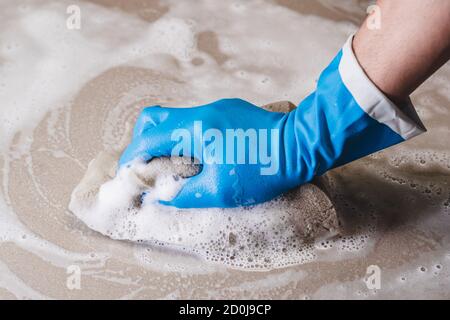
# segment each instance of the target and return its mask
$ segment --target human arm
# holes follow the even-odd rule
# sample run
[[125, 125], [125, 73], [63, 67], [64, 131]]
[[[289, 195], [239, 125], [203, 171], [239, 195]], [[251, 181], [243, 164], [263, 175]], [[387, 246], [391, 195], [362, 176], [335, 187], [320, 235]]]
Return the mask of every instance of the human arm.
[[[132, 142], [121, 158], [121, 167], [136, 159], [148, 161], [155, 157], [179, 156], [192, 157], [199, 159], [203, 166], [200, 174], [187, 179], [177, 196], [166, 204], [182, 208], [217, 207], [233, 207], [251, 205], [267, 201], [332, 169], [417, 136], [425, 131], [408, 97], [411, 92], [448, 59], [445, 42], [446, 23], [441, 17], [440, 32], [426, 29], [430, 25], [426, 19], [417, 19], [418, 23], [425, 23], [421, 27], [409, 25], [402, 32], [395, 29], [394, 22], [403, 19], [405, 15], [390, 16], [389, 14], [382, 19], [381, 29], [371, 34], [364, 24], [354, 40], [352, 36], [321, 75], [315, 91], [299, 104], [298, 108], [286, 114], [266, 112], [247, 102], [237, 99], [220, 100], [208, 105], [195, 108], [176, 109], [156, 107], [146, 108], [138, 120]], [[226, 137], [226, 130], [262, 130], [279, 133], [273, 136], [270, 146], [276, 156], [272, 158], [275, 170], [269, 174], [263, 174], [266, 167], [259, 156], [256, 163], [227, 162], [226, 147], [222, 155], [222, 163], [204, 161], [215, 157], [208, 153], [208, 148], [186, 148], [181, 152], [176, 148], [179, 142], [172, 134], [180, 129], [184, 129], [193, 140], [192, 145], [213, 145], [213, 140], [204, 139], [204, 134], [211, 129]], [[434, 49], [424, 49], [417, 43], [429, 38]], [[243, 151], [243, 158], [248, 159], [256, 153], [249, 147]], [[407, 32], [421, 30], [431, 34], [412, 37]], [[417, 8], [408, 12], [414, 22]], [[202, 123], [202, 129], [195, 131], [195, 123]], [[392, 4], [386, 5], [381, 1], [380, 7], [389, 9]], [[391, 31], [393, 39], [388, 38]], [[403, 35], [403, 41], [397, 39]]]
[[[353, 47], [355, 54], [361, 66], [374, 84], [392, 100], [400, 103], [408, 98], [410, 94], [446, 62], [450, 59], [450, 0], [379, 0], [373, 14], [367, 18], [355, 36]], [[378, 23], [379, 28], [373, 28], [373, 19], [381, 19]]]

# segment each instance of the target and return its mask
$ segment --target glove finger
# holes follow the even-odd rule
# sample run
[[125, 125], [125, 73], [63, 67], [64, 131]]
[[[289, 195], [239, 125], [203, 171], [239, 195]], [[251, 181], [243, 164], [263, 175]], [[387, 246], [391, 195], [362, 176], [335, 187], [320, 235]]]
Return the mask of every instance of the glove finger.
[[142, 134], [144, 130], [149, 129], [147, 128], [155, 127], [166, 120], [169, 116], [171, 108], [164, 108], [158, 105], [159, 106], [153, 106], [144, 108], [138, 118], [135, 125], [133, 133], [133, 138], [137, 137]]
[[172, 121], [168, 120], [153, 127], [149, 127], [143, 131], [142, 131], [140, 135], [135, 137], [126, 149], [122, 155], [119, 164], [121, 166], [138, 158], [144, 161], [149, 161], [155, 157], [170, 157], [174, 156], [178, 157], [195, 158], [200, 159], [194, 150], [193, 145], [194, 145], [192, 128], [188, 126], [185, 127], [184, 124], [179, 121]]
[[178, 208], [202, 208], [214, 206], [209, 200], [211, 200], [209, 196], [212, 193], [216, 193], [209, 186], [210, 180], [208, 183], [208, 175], [202, 171], [198, 174], [192, 177], [186, 179], [186, 181], [179, 193], [172, 200], [166, 201], [160, 200], [159, 202], [164, 205], [177, 207]]
[[130, 143], [122, 154], [119, 161], [119, 168], [125, 165], [134, 160], [138, 159], [142, 161], [146, 162], [150, 161], [152, 157], [151, 156], [147, 151], [145, 148], [145, 143], [141, 140], [133, 139], [131, 143]]
[[[191, 158], [201, 159], [201, 150], [195, 147], [194, 140], [200, 137], [194, 137], [194, 125], [195, 121], [201, 121], [202, 108], [206, 108], [219, 102], [191, 108], [167, 108], [159, 106], [148, 107], [143, 110], [137, 120], [133, 133], [133, 140], [122, 155], [119, 164], [121, 166], [139, 157], [142, 161], [148, 161], [155, 157], [160, 157], [181, 156]], [[227, 100], [220, 100], [219, 103], [225, 103]]]

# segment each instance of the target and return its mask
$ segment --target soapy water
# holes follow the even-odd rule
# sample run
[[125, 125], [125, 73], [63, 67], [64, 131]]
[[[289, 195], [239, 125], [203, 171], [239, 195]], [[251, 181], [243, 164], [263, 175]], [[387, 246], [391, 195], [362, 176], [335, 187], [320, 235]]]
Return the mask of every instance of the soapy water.
[[[301, 101], [314, 87], [314, 81], [356, 27], [356, 23], [364, 14], [368, 1], [275, 1], [230, 2], [226, 1], [197, 1], [195, 8], [187, 1], [152, 1], [143, 9], [132, 0], [113, 7], [103, 1], [41, 1], [2, 1], [0, 5], [0, 122], [1, 177], [0, 218], [0, 297], [220, 298], [303, 298], [338, 297], [360, 298], [383, 297], [448, 297], [450, 204], [448, 138], [450, 65], [446, 65], [412, 97], [419, 114], [429, 130], [428, 134], [333, 171], [328, 176], [333, 203], [340, 214], [343, 234], [335, 239], [318, 240], [306, 248], [304, 264], [261, 273], [243, 272], [218, 269], [191, 257], [166, 252], [147, 246], [112, 240], [92, 231], [67, 210], [71, 194], [88, 168], [88, 163], [103, 151], [115, 153], [126, 135], [126, 126], [132, 125], [142, 107], [150, 105], [185, 106], [199, 105], [225, 97], [240, 97], [258, 105], [280, 100]], [[369, 264], [379, 265], [382, 271], [382, 290], [369, 291], [362, 280]], [[68, 290], [66, 286], [66, 267], [75, 264], [83, 270], [82, 290]], [[66, 29], [67, 6], [74, 3], [81, 7], [82, 25], [80, 30]]]

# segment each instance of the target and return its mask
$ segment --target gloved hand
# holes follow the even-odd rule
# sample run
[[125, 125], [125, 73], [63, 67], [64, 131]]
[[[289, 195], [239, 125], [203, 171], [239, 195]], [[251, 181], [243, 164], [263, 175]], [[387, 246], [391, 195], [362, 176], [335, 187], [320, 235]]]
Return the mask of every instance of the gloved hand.
[[247, 206], [267, 201], [295, 187], [307, 182], [331, 169], [403, 141], [425, 131], [411, 104], [404, 106], [401, 110], [386, 98], [367, 77], [352, 52], [352, 37], [321, 75], [315, 92], [308, 97], [294, 110], [287, 114], [268, 112], [243, 100], [235, 99], [220, 100], [208, 105], [192, 108], [163, 108], [159, 106], [146, 108], [142, 112], [135, 127], [132, 141], [120, 159], [120, 167], [137, 158], [148, 161], [155, 157], [183, 156], [196, 158], [202, 165], [202, 170], [198, 175], [188, 178], [177, 196], [173, 199], [162, 203], [180, 208], [226, 207]]

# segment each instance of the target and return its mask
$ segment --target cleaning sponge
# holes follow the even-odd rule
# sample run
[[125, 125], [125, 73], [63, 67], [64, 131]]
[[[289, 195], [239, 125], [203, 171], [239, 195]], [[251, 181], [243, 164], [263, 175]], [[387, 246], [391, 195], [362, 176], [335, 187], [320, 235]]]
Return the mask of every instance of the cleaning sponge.
[[[217, 208], [205, 209], [179, 209], [158, 204], [157, 199], [169, 200], [177, 194], [183, 184], [183, 178], [195, 175], [198, 171], [198, 167], [166, 158], [153, 159], [150, 163], [136, 162], [122, 168], [116, 173], [120, 152], [101, 152], [90, 164], [85, 176], [73, 192], [69, 208], [73, 213], [91, 228], [114, 239], [132, 241], [191, 253], [210, 261], [221, 263], [232, 267], [251, 269], [268, 269], [306, 262], [313, 258], [311, 242], [315, 239], [331, 237], [339, 233], [339, 223], [336, 211], [326, 191], [326, 178], [320, 178], [317, 184], [307, 184], [267, 203], [244, 208], [222, 209]], [[268, 111], [287, 112], [296, 106], [286, 102], [282, 102], [264, 106]]]

